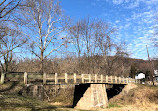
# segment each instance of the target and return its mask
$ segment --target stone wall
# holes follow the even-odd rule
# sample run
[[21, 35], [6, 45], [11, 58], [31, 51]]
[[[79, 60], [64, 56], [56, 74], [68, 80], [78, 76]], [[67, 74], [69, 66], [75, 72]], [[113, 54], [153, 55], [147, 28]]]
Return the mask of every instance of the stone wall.
[[75, 85], [71, 84], [66, 84], [68, 85], [27, 85], [23, 88], [22, 95], [27, 96], [28, 96], [39, 99], [44, 101], [53, 102], [58, 102], [66, 105], [70, 105], [70, 107], [73, 103], [73, 97], [74, 93]]

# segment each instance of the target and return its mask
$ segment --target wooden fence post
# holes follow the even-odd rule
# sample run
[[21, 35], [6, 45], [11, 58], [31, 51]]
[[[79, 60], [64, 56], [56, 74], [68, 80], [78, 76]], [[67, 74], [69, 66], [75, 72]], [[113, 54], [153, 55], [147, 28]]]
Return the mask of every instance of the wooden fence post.
[[59, 74], [55, 73], [55, 84], [58, 84], [58, 75]]
[[127, 78], [123, 78], [125, 79], [125, 83], [127, 83]]
[[115, 83], [119, 82], [117, 80], [117, 76], [115, 76]]
[[142, 81], [138, 80], [138, 83], [141, 84], [141, 82]]
[[138, 83], [137, 79], [135, 79], [135, 83]]
[[74, 73], [74, 83], [78, 82], [76, 80], [76, 73]]
[[106, 75], [106, 83], [108, 83], [108, 75]]
[[27, 72], [24, 72], [24, 84], [27, 84], [28, 82], [28, 76]]
[[124, 79], [125, 83], [127, 83], [125, 76]]
[[46, 76], [46, 73], [43, 73], [43, 84], [46, 84], [46, 78], [47, 80]]
[[131, 77], [129, 80], [130, 83], [133, 83], [133, 81]]
[[121, 84], [122, 83], [121, 78], [120, 76], [119, 78], [119, 83]]
[[137, 80], [135, 79], [133, 79], [133, 83], [137, 83]]
[[89, 83], [91, 83], [91, 74], [89, 74]]
[[125, 82], [124, 77], [122, 77], [123, 85]]
[[84, 74], [81, 74], [81, 79], [82, 81], [80, 82], [84, 83]]
[[126, 78], [127, 83], [129, 83], [129, 78]]
[[113, 76], [110, 76], [111, 83], [113, 83]]
[[95, 74], [95, 83], [97, 83], [97, 74]]
[[103, 75], [101, 73], [101, 83], [103, 83]]
[[132, 82], [132, 83], [136, 83], [136, 80], [131, 78]]
[[66, 72], [65, 75], [65, 83], [68, 83], [68, 76]]
[[4, 84], [5, 77], [5, 73], [2, 72], [1, 75], [1, 84]]

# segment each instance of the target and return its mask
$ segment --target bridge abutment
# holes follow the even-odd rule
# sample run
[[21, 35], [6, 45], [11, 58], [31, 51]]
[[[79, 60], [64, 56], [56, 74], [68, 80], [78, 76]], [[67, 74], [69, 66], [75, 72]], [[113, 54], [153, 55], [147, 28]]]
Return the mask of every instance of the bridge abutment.
[[60, 84], [56, 85], [29, 85], [24, 87], [22, 91], [22, 95], [25, 96], [29, 96], [33, 98], [35, 98], [41, 100], [50, 102], [55, 103], [55, 102], [60, 103], [63, 105], [68, 106], [72, 106], [73, 102], [73, 97], [74, 99], [73, 93], [74, 95], [75, 85], [73, 84], [67, 84], [63, 85]]
[[88, 88], [83, 95], [83, 97], [81, 97], [77, 104], [75, 108], [80, 109], [84, 109], [89, 110], [95, 108], [106, 108], [108, 105], [108, 100], [106, 90], [105, 84], [90, 84], [90, 88], [89, 86]]

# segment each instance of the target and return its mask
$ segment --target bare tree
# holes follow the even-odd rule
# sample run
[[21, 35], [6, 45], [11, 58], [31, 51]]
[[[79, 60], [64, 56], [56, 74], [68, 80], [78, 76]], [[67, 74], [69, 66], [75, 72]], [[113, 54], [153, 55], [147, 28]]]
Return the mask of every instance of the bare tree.
[[[79, 66], [80, 71], [79, 71], [80, 73], [82, 69], [83, 70], [81, 63], [81, 54], [83, 55], [84, 52], [84, 56], [85, 54], [87, 60], [83, 62], [86, 66], [86, 70], [87, 69], [86, 73], [90, 73], [90, 68], [93, 62], [90, 60], [93, 53], [94, 56], [95, 45], [95, 42], [93, 33], [94, 29], [93, 24], [94, 24], [92, 20], [89, 19], [91, 18], [87, 18], [85, 19], [79, 20], [77, 23], [70, 28], [70, 34], [72, 39], [72, 43], [73, 42], [77, 52], [79, 61], [78, 60]], [[94, 50], [92, 52], [92, 48], [93, 46]]]
[[119, 67], [121, 66], [117, 64], [117, 60], [121, 57], [125, 56], [126, 54], [125, 49], [124, 51], [120, 44], [119, 43], [115, 43], [113, 40], [114, 36], [114, 34], [116, 31], [117, 30], [109, 25], [109, 24], [102, 20], [100, 20], [95, 23], [96, 30], [95, 31], [95, 37], [97, 41], [96, 44], [97, 42], [97, 47], [98, 47], [103, 58], [103, 62], [101, 63], [100, 68], [101, 73], [105, 73], [109, 75], [113, 73], [115, 67], [115, 70]]
[[16, 51], [14, 51], [18, 48], [22, 48], [20, 47], [23, 46], [26, 42], [28, 40], [23, 37], [20, 37], [21, 33], [15, 30], [9, 28], [5, 28], [6, 35], [5, 33], [4, 37], [1, 39], [0, 50], [0, 58], [1, 58], [0, 62], [2, 69], [3, 72], [8, 72], [8, 69], [13, 60], [13, 53], [16, 53]]
[[[44, 68], [43, 64], [44, 60], [45, 59], [55, 51], [59, 49], [60, 47], [64, 45], [66, 39], [65, 38], [65, 34], [64, 32], [66, 28], [67, 22], [67, 20], [65, 23], [66, 17], [65, 19], [62, 10], [58, 1], [52, 0], [28, 0], [24, 2], [24, 3], [26, 7], [24, 8], [23, 9], [22, 13], [24, 18], [22, 22], [20, 23], [24, 23], [21, 25], [25, 25], [26, 32], [25, 33], [28, 37], [29, 41], [29, 45], [32, 53], [37, 57], [39, 58], [41, 62], [40, 65], [40, 71], [43, 72], [43, 68]], [[64, 36], [64, 37], [62, 36], [63, 34]]]
[[77, 72], [81, 73], [81, 69], [82, 71], [81, 66], [81, 56], [83, 45], [84, 44], [83, 41], [82, 29], [82, 25], [81, 21], [78, 21], [77, 23], [69, 28], [69, 30], [71, 41], [74, 45], [75, 48], [77, 52], [78, 57], [79, 71]]
[[[0, 3], [0, 46], [1, 44], [0, 51], [1, 52], [0, 57], [4, 56], [3, 57], [8, 53], [10, 53], [11, 50], [11, 52], [16, 48], [20, 46], [16, 45], [18, 44], [14, 45], [7, 50], [4, 50], [5, 44], [9, 42], [10, 44], [10, 41], [5, 41], [8, 35], [11, 36], [12, 36], [10, 32], [11, 32], [11, 30], [19, 33], [20, 32], [16, 30], [17, 28], [18, 27], [14, 27], [14, 25], [11, 19], [15, 13], [15, 9], [17, 9], [17, 8], [20, 4], [21, 0], [2, 0]], [[11, 28], [8, 28], [9, 27]]]
[[89, 75], [90, 71], [90, 64], [91, 66], [90, 60], [90, 56], [91, 52], [90, 54], [92, 43], [92, 23], [89, 18], [82, 20], [82, 33], [84, 40], [83, 38], [86, 48], [87, 62], [87, 72]]
[[[81, 51], [83, 58], [82, 56], [83, 64], [79, 67], [83, 66], [86, 67], [86, 71], [87, 69], [86, 73], [102, 73], [111, 74], [114, 67], [116, 68], [120, 66], [116, 64], [117, 59], [125, 55], [124, 51], [122, 49], [124, 48], [120, 46], [122, 45], [117, 45], [118, 43], [117, 44], [113, 42], [112, 38], [113, 36], [113, 34], [116, 30], [107, 23], [102, 20], [93, 20], [89, 18], [86, 19], [83, 19], [78, 22], [70, 28], [70, 33], [73, 39], [73, 42], [75, 46], [76, 50], [78, 54], [79, 59], [81, 58]], [[100, 58], [103, 57], [103, 61], [100, 62]], [[78, 62], [81, 63], [81, 60]], [[85, 69], [82, 68], [82, 70], [85, 70]], [[102, 71], [104, 70], [105, 72]], [[84, 55], [83, 53], [84, 51]], [[96, 59], [97, 57], [97, 61]]]
[[[93, 50], [92, 52], [93, 47], [95, 50], [95, 42], [94, 33], [94, 29], [93, 25], [94, 25], [93, 19], [92, 21], [89, 17], [84, 19], [83, 19], [79, 21], [80, 24], [78, 30], [79, 33], [78, 33], [81, 37], [77, 39], [80, 39], [80, 43], [77, 43], [79, 47], [79, 44], [81, 48], [81, 45], [83, 49], [84, 48], [84, 55], [85, 55], [87, 60], [86, 63], [83, 64], [87, 64], [86, 66], [88, 75], [90, 72], [90, 68], [92, 64], [91, 56], [95, 55], [94, 54], [93, 51], [96, 52]], [[83, 46], [84, 44], [84, 47]]]

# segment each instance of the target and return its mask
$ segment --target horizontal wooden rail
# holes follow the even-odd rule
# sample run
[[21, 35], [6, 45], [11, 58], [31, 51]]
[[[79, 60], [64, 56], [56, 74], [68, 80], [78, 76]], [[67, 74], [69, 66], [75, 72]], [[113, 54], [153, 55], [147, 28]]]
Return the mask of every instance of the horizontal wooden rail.
[[23, 75], [20, 71], [20, 73], [16, 72], [18, 73], [10, 73], [4, 74], [6, 73], [1, 73], [1, 84], [3, 84], [5, 80], [16, 81], [24, 80], [23, 81], [24, 84], [29, 84], [31, 82], [39, 81], [43, 81], [43, 84], [72, 84], [91, 83], [101, 83], [118, 84], [122, 84], [135, 83], [139, 83], [140, 81], [130, 78], [119, 77], [115, 76], [111, 76], [100, 74], [102, 75], [94, 74], [75, 74], [77, 73], [71, 74], [66, 73], [64, 74], [56, 74], [58, 73], [53, 74], [49, 74], [43, 73], [44, 74], [38, 73], [30, 73], [24, 72]]

